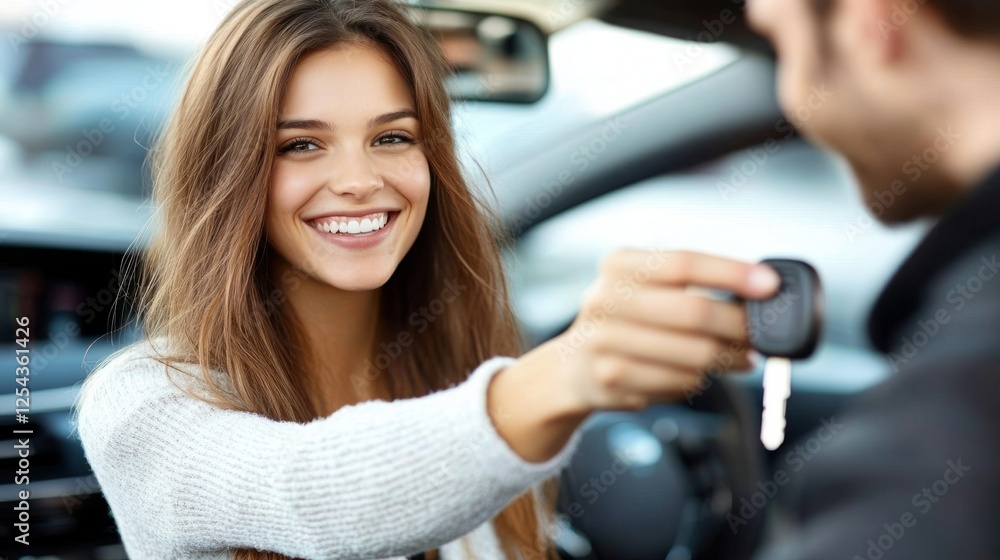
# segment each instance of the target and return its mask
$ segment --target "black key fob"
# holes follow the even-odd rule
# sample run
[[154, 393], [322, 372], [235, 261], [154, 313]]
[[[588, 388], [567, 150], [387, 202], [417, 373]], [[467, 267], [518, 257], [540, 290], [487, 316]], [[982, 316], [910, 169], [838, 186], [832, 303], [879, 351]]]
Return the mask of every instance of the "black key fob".
[[791, 359], [805, 359], [812, 355], [818, 344], [823, 322], [825, 307], [821, 283], [817, 271], [810, 265], [801, 261], [789, 259], [768, 259], [761, 262], [776, 269], [781, 279], [781, 287], [777, 295], [765, 300], [747, 300], [747, 315], [750, 343], [757, 351], [766, 356], [784, 357]]

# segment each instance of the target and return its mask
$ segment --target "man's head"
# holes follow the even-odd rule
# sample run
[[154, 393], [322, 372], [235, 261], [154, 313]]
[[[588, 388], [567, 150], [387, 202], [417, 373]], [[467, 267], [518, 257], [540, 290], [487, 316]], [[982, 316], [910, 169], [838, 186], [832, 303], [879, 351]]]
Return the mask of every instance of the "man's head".
[[885, 222], [898, 222], [939, 213], [1000, 161], [1000, 55], [1000, 0], [747, 0], [749, 24], [771, 40], [779, 57], [778, 92], [783, 110], [806, 137], [843, 155], [855, 172], [867, 202], [877, 216]]

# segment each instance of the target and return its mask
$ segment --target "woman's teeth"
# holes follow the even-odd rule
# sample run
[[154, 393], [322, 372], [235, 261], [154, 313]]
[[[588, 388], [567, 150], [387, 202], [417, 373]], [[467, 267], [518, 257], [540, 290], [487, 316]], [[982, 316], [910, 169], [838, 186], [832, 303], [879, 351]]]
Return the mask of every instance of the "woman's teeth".
[[327, 218], [313, 222], [315, 229], [328, 233], [353, 234], [362, 234], [380, 230], [384, 227], [388, 221], [388, 213], [383, 212], [361, 217], [343, 217]]

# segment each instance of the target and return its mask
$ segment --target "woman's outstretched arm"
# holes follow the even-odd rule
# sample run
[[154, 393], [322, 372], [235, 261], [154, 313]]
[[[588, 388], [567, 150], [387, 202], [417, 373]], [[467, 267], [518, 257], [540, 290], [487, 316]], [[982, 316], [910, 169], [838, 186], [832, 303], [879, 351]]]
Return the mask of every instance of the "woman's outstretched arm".
[[776, 293], [781, 279], [770, 268], [705, 254], [619, 249], [603, 259], [598, 276], [585, 293], [578, 316], [566, 331], [533, 349], [494, 378], [489, 393], [489, 411], [504, 421], [497, 422], [498, 432], [520, 456], [530, 461], [544, 461], [556, 455], [592, 411], [610, 409], [641, 410], [651, 403], [690, 399], [704, 389], [705, 371], [749, 370], [749, 330], [743, 305], [705, 297], [689, 287], [707, 287], [727, 291], [746, 298], [764, 298]]
[[166, 379], [165, 366], [140, 354], [138, 345], [95, 373], [79, 403], [77, 428], [87, 456], [111, 508], [131, 559], [182, 557], [245, 546], [306, 558], [391, 557], [440, 546], [476, 529], [537, 482], [556, 474], [567, 464], [579, 438], [575, 436], [556, 455], [541, 463], [526, 461], [500, 437], [486, 407], [486, 389], [495, 373], [515, 361], [501, 356], [481, 364], [465, 382], [421, 398], [365, 402], [341, 408], [332, 415], [307, 423], [277, 422], [252, 413], [223, 410], [183, 394]]

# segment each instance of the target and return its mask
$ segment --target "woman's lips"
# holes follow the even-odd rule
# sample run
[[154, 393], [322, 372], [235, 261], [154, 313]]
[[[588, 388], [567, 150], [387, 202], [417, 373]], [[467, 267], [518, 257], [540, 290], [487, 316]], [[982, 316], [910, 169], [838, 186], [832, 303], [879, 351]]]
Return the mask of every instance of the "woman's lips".
[[363, 216], [332, 216], [316, 219], [309, 222], [313, 227], [320, 231], [327, 233], [354, 234], [359, 234], [368, 233], [382, 229], [388, 221], [391, 212], [384, 211], [371, 213]]
[[[385, 218], [386, 224], [379, 229], [368, 232], [356, 233], [339, 233], [339, 227], [337, 233], [329, 232], [319, 226], [329, 225], [329, 221], [318, 220], [311, 223], [311, 228], [324, 239], [339, 246], [354, 249], [364, 249], [377, 246], [391, 234], [401, 212], [388, 212]], [[356, 229], [360, 230], [363, 221], [358, 218], [352, 218], [356, 227], [352, 227], [348, 222], [348, 230]]]

